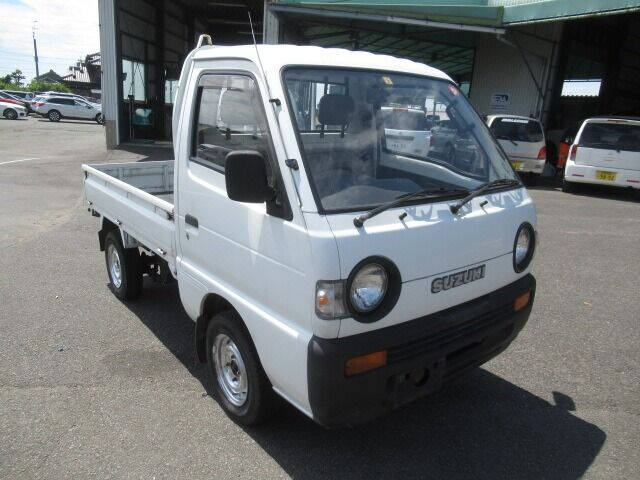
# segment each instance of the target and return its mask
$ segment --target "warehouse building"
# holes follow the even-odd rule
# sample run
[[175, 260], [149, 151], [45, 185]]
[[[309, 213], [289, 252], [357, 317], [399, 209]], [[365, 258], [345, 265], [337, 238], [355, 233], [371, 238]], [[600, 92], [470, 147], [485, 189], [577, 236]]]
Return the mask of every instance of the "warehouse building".
[[258, 43], [288, 43], [363, 50], [402, 57], [429, 64], [443, 70], [457, 82], [480, 114], [507, 113], [535, 116], [541, 119], [552, 137], [585, 117], [597, 114], [639, 115], [640, 108], [640, 0], [466, 0], [340, 1], [274, 0], [265, 2], [249, 0], [99, 0], [102, 71], [102, 98], [108, 149], [127, 142], [150, 143], [170, 141], [172, 103], [182, 62], [202, 32], [211, 34], [215, 45], [244, 44], [252, 42], [249, 13]]

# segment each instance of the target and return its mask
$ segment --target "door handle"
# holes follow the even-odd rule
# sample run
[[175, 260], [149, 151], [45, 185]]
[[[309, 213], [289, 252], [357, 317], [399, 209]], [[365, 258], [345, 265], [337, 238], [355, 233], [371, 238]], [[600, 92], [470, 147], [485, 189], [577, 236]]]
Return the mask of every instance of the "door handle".
[[198, 219], [189, 214], [185, 215], [185, 223], [197, 229], [199, 224], [198, 223]]

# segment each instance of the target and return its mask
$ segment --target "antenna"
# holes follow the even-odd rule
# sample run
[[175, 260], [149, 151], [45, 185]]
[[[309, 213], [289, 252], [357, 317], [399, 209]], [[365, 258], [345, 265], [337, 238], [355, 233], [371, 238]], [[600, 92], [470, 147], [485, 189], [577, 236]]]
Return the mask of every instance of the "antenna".
[[264, 79], [267, 90], [269, 97], [269, 102], [276, 105], [276, 106], [280, 106], [281, 102], [278, 98], [273, 98], [266, 74], [263, 66], [261, 60], [256, 40], [250, 11], [247, 10], [253, 43], [255, 48], [260, 70]]

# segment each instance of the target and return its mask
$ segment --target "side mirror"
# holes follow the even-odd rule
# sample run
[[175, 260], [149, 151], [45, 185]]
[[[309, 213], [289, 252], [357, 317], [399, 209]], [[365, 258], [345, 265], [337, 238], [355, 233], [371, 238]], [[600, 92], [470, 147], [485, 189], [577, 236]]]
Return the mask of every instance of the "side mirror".
[[267, 171], [264, 157], [260, 152], [251, 150], [236, 150], [228, 153], [225, 158], [225, 177], [227, 194], [230, 199], [238, 202], [255, 203], [262, 203], [274, 198], [275, 192], [268, 184]]

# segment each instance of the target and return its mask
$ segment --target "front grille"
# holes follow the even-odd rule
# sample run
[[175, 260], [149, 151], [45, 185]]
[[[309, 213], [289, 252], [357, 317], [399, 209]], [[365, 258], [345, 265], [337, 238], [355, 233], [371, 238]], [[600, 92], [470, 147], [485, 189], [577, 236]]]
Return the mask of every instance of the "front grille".
[[[510, 302], [499, 307], [490, 309], [475, 317], [456, 323], [452, 326], [446, 327], [428, 335], [388, 349], [387, 354], [387, 364], [393, 364], [436, 351], [441, 351], [449, 345], [454, 345], [458, 340], [470, 337], [499, 325], [505, 318], [513, 313], [513, 303]], [[439, 317], [445, 321], [449, 319], [454, 320], [458, 311], [444, 311]], [[472, 303], [480, 303], [485, 299], [478, 299]], [[429, 317], [425, 321], [432, 321]]]

